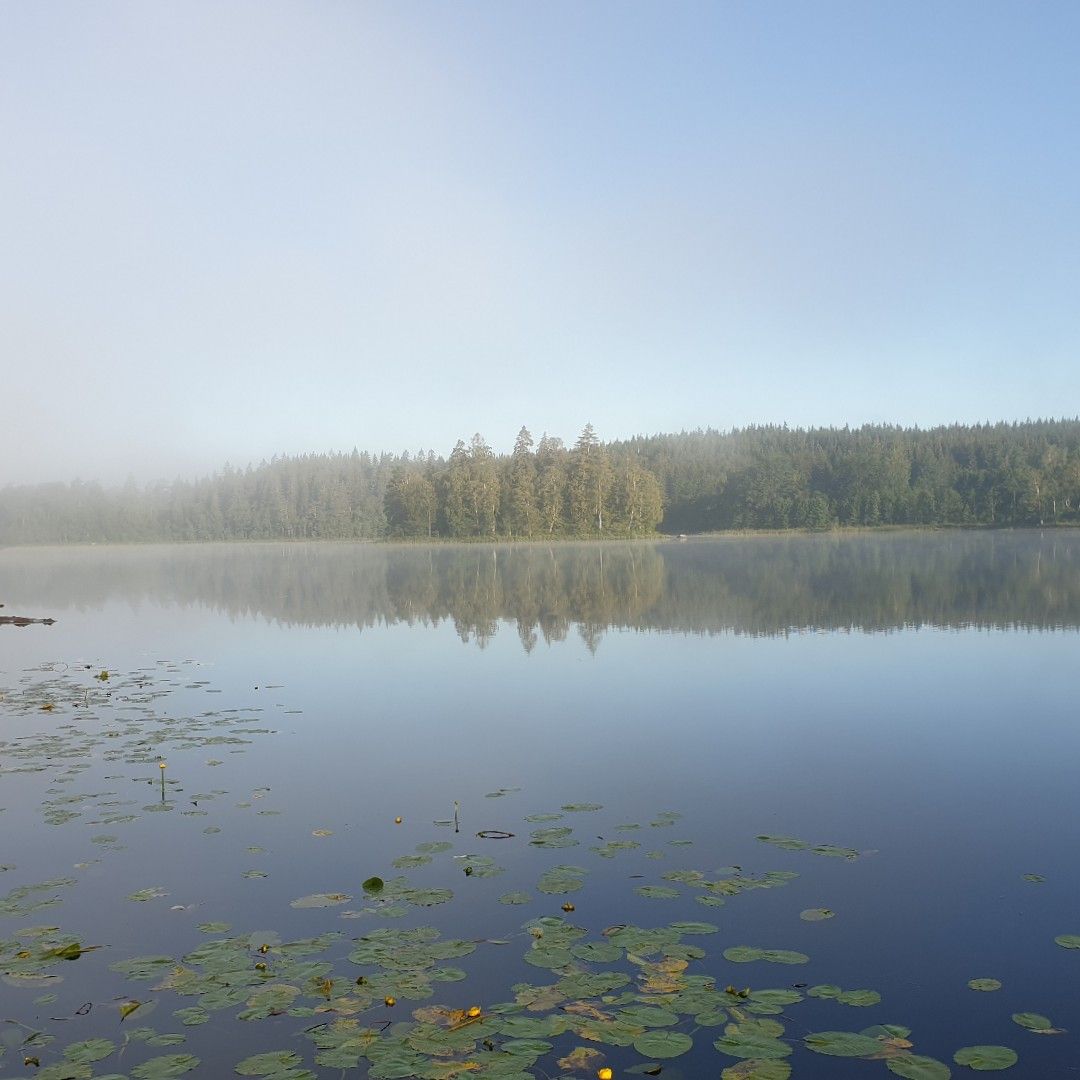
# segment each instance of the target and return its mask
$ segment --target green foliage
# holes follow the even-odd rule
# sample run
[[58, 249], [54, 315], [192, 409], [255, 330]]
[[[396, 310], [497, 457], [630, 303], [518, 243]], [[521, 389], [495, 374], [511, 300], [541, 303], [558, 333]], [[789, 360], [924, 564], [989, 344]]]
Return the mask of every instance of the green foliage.
[[426, 451], [415, 454], [313, 454], [277, 458], [240, 471], [229, 467], [204, 480], [111, 490], [83, 482], [10, 487], [0, 493], [0, 544], [165, 540], [372, 539], [387, 536], [464, 538], [650, 535], [658, 525], [672, 533], [730, 529], [824, 529], [846, 526], [971, 524], [1014, 525], [1080, 521], [1080, 419], [939, 428], [926, 431], [887, 426], [805, 430], [766, 426], [725, 433], [712, 430], [643, 437], [604, 445], [589, 424], [569, 451], [559, 439], [544, 435], [534, 448], [530, 432], [522, 427], [511, 455], [497, 456], [478, 434], [457, 444], [447, 459]]

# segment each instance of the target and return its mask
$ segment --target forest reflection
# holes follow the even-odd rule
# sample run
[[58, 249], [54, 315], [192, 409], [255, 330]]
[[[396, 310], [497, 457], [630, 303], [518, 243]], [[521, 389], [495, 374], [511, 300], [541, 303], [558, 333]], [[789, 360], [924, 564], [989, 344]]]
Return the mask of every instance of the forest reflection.
[[11, 614], [99, 608], [109, 601], [204, 606], [237, 618], [258, 617], [290, 625], [366, 628], [402, 623], [434, 626], [450, 621], [463, 641], [485, 646], [504, 624], [515, 629], [525, 649], [562, 640], [575, 631], [594, 650], [608, 629], [704, 634], [782, 635], [802, 631], [888, 631], [911, 627], [1056, 629], [1080, 627], [1080, 533], [1053, 531], [906, 533], [730, 538], [691, 541], [489, 545], [248, 544], [9, 550], [0, 552], [0, 597]]

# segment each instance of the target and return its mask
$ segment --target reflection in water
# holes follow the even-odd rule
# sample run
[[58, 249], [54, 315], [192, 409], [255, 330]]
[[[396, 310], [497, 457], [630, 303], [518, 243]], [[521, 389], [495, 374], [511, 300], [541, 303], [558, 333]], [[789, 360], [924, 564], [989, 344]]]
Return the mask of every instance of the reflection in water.
[[15, 549], [0, 552], [0, 596], [8, 611], [37, 616], [43, 609], [96, 608], [110, 600], [205, 606], [239, 617], [255, 616], [291, 624], [363, 627], [400, 622], [434, 624], [450, 619], [463, 639], [485, 646], [503, 620], [514, 624], [525, 648], [563, 639], [574, 626], [592, 649], [607, 628], [776, 635], [802, 630], [891, 630], [905, 627], [1080, 628], [1080, 533], [1031, 531], [765, 537], [675, 542], [541, 545], [394, 546], [339, 544], [163, 546], [121, 548]]

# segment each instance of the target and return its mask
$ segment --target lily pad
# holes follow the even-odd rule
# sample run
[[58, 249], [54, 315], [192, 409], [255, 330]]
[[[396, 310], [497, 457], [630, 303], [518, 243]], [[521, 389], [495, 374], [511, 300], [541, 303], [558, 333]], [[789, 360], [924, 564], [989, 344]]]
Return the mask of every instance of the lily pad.
[[67, 1060], [78, 1063], [91, 1064], [104, 1059], [113, 1053], [116, 1048], [115, 1044], [108, 1039], [96, 1038], [72, 1044], [64, 1048], [64, 1056]]
[[992, 978], [976, 978], [969, 981], [967, 985], [972, 990], [984, 992], [992, 992], [1001, 989], [1003, 984], [999, 980]]
[[127, 900], [138, 902], [146, 902], [167, 896], [168, 892], [159, 886], [155, 886], [139, 890], [127, 896]]
[[747, 1059], [724, 1069], [721, 1074], [722, 1080], [788, 1080], [791, 1074], [791, 1067], [788, 1062], [779, 1060], [759, 1059]]
[[644, 1056], [651, 1058], [666, 1059], [677, 1057], [692, 1049], [693, 1041], [690, 1036], [680, 1032], [657, 1029], [648, 1031], [634, 1040], [633, 1045], [635, 1050]]
[[261, 1053], [244, 1059], [235, 1066], [235, 1071], [242, 1076], [269, 1077], [294, 1069], [301, 1064], [301, 1058], [294, 1052], [286, 1050], [280, 1050]]
[[1014, 1023], [1028, 1030], [1039, 1032], [1048, 1032], [1052, 1030], [1054, 1026], [1048, 1018], [1039, 1014], [1029, 1012], [1013, 1013], [1012, 1018]]
[[342, 905], [352, 900], [351, 896], [341, 893], [325, 893], [323, 894], [313, 894], [291, 901], [290, 906], [297, 909], [316, 908], [323, 908]]
[[978, 1045], [960, 1048], [954, 1055], [954, 1060], [957, 1064], [968, 1067], [977, 1071], [998, 1071], [1010, 1068], [1018, 1062], [1018, 1055], [1010, 1048], [994, 1045]]
[[753, 947], [739, 946], [726, 949], [723, 953], [724, 957], [734, 963], [744, 963], [758, 960], [789, 965], [803, 964], [809, 962], [809, 958], [806, 954], [789, 950], [764, 949]]
[[1055, 943], [1063, 948], [1073, 950], [1080, 949], [1080, 935], [1074, 934], [1066, 934], [1055, 937]]
[[941, 1062], [926, 1056], [905, 1053], [893, 1057], [889, 1057], [886, 1061], [887, 1068], [893, 1073], [907, 1080], [949, 1080], [952, 1074], [948, 1066]]
[[804, 1036], [804, 1043], [809, 1049], [817, 1053], [832, 1056], [860, 1058], [871, 1057], [881, 1054], [882, 1044], [878, 1039], [856, 1033], [840, 1031], [825, 1031]]
[[130, 1074], [137, 1080], [169, 1080], [192, 1071], [201, 1064], [201, 1059], [192, 1055], [184, 1054], [162, 1055], [151, 1059], [132, 1069]]
[[636, 887], [635, 891], [637, 894], [650, 899], [673, 899], [679, 896], [678, 891], [672, 888], [664, 886], [647, 886]]
[[827, 908], [812, 908], [804, 910], [800, 913], [800, 919], [807, 921], [822, 921], [834, 918], [836, 913], [832, 910]]

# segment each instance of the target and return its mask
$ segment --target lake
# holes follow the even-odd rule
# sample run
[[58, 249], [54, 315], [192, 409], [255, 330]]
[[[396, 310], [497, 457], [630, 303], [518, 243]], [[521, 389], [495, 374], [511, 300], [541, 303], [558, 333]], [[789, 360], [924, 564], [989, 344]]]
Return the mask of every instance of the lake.
[[45, 1078], [206, 1076], [429, 1078], [663, 1075], [668, 1080], [899, 1077], [927, 1080], [998, 1068], [1032, 1079], [1080, 1075], [1080, 723], [1080, 533], [955, 531], [592, 544], [467, 546], [261, 545], [0, 550], [1, 614], [55, 618], [54, 625], [0, 626], [0, 1076]]

